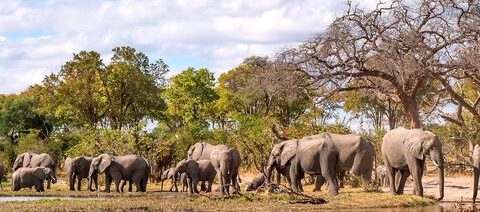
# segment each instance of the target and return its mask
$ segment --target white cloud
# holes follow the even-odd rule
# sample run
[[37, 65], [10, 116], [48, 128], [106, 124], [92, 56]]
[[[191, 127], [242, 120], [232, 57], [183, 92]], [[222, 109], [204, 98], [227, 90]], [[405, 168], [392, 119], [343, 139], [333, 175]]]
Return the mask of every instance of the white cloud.
[[[60, 1], [56, 0], [36, 1], [6, 0], [0, 4], [0, 66], [0, 93], [19, 92], [34, 83], [40, 82], [45, 74], [58, 71], [61, 65], [72, 56], [72, 53], [82, 50], [94, 50], [100, 52], [103, 59], [108, 59], [114, 46], [130, 45], [144, 52], [152, 58], [174, 58], [174, 63], [167, 62], [178, 71], [190, 65], [195, 66], [199, 62], [218, 73], [225, 71], [237, 65], [246, 57], [252, 55], [271, 55], [284, 47], [294, 45], [309, 38], [326, 27], [345, 8], [345, 3], [334, 0], [273, 0], [269, 1], [247, 0], [233, 0], [229, 1], [213, 0], [163, 0], [151, 1], [147, 0], [73, 1]], [[375, 0], [362, 1], [362, 5], [373, 8]]]

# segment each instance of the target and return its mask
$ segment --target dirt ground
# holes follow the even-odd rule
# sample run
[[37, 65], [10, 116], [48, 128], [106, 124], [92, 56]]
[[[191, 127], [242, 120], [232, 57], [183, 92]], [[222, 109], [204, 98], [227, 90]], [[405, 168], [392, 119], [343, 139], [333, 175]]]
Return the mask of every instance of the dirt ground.
[[[471, 202], [473, 193], [473, 176], [457, 176], [453, 177], [445, 177], [444, 198], [441, 203], [443, 203]], [[439, 196], [438, 189], [438, 180], [436, 176], [426, 176], [423, 178], [424, 194], [437, 197]], [[405, 193], [409, 194], [413, 193], [413, 181], [409, 180], [405, 188]], [[390, 188], [382, 188], [383, 192], [388, 192]]]

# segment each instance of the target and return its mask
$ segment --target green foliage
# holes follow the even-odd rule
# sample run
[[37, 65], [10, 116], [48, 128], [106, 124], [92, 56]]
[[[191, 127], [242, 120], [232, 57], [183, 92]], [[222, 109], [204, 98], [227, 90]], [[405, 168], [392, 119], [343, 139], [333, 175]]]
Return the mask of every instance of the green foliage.
[[10, 139], [10, 142], [14, 143], [19, 138], [21, 134], [29, 133], [31, 129], [38, 129], [36, 136], [43, 139], [48, 138], [53, 126], [51, 125], [45, 116], [36, 111], [36, 101], [32, 98], [20, 96], [13, 95], [11, 96], [4, 97], [0, 103], [0, 134]]
[[181, 123], [184, 124], [188, 122], [195, 122], [199, 120], [205, 120], [207, 117], [207, 112], [212, 102], [218, 98], [213, 88], [215, 84], [213, 74], [206, 69], [200, 69], [196, 70], [190, 67], [179, 74], [173, 77], [169, 80], [170, 86], [164, 93], [167, 103], [167, 111], [170, 116], [181, 118]]

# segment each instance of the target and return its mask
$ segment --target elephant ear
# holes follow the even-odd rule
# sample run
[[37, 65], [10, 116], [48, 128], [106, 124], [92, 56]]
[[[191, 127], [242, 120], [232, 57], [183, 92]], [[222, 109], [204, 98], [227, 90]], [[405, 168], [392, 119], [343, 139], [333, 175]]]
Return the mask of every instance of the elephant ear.
[[112, 157], [110, 156], [107, 155], [103, 156], [101, 161], [99, 165], [99, 172], [101, 173], [105, 172], [105, 171], [110, 165], [112, 161]]
[[416, 136], [412, 136], [404, 140], [403, 142], [405, 146], [408, 151], [409, 152], [418, 159], [423, 160], [424, 160], [423, 147], [423, 141], [420, 137]]
[[290, 145], [288, 142], [282, 145], [281, 148], [282, 149], [280, 157], [281, 161], [281, 166], [285, 166], [291, 158], [295, 156], [297, 147], [297, 142], [299, 141], [295, 141], [294, 144], [290, 143]]
[[32, 155], [28, 153], [24, 153], [23, 156], [23, 167], [29, 167], [31, 160]]
[[46, 174], [46, 172], [43, 167], [38, 167], [33, 170], [33, 175], [37, 178], [41, 180], [44, 180], [46, 177], [45, 172]]

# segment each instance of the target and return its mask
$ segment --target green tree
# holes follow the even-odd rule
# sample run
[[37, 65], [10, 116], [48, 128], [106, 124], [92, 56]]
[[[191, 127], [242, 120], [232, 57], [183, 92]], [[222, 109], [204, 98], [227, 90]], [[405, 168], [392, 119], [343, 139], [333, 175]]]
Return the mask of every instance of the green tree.
[[167, 102], [167, 111], [172, 120], [177, 120], [176, 126], [184, 125], [189, 122], [201, 122], [208, 123], [209, 118], [208, 113], [209, 108], [214, 100], [216, 100], [218, 97], [214, 90], [215, 83], [213, 74], [206, 69], [200, 69], [196, 70], [190, 67], [179, 74], [169, 79], [170, 86], [166, 89], [164, 94]]
[[22, 134], [27, 134], [31, 132], [29, 131], [35, 129], [39, 131], [35, 135], [41, 139], [47, 139], [52, 131], [53, 127], [47, 118], [36, 111], [35, 105], [36, 103], [34, 99], [29, 97], [25, 97], [20, 95], [11, 95], [1, 98], [0, 107], [0, 134], [8, 138], [11, 144], [15, 144], [17, 140]]

